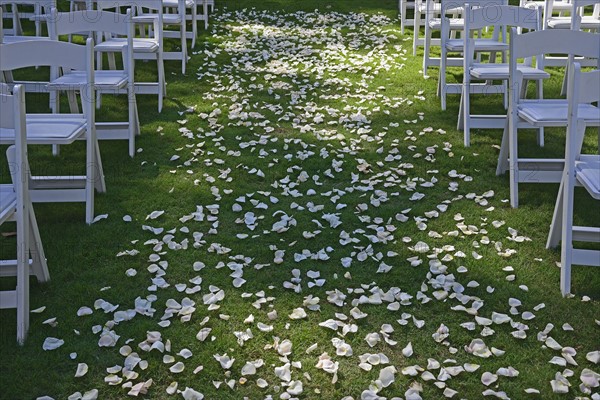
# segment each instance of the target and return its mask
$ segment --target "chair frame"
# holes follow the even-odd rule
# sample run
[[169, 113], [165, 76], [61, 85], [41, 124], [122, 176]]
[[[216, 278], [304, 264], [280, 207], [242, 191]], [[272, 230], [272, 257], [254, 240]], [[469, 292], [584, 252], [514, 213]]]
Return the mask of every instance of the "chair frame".
[[[504, 94], [505, 109], [508, 105], [506, 83], [509, 79], [509, 65], [505, 63], [501, 64], [487, 64], [477, 63], [475, 59], [476, 49], [474, 39], [470, 38], [469, 32], [473, 30], [480, 30], [492, 26], [495, 30], [500, 28], [504, 31], [507, 26], [511, 26], [532, 31], [541, 30], [541, 8], [528, 8], [505, 5], [497, 6], [499, 10], [496, 14], [500, 16], [491, 22], [486, 22], [483, 9], [466, 8], [465, 30], [463, 34], [464, 46], [464, 69], [462, 89], [457, 129], [463, 130], [465, 147], [470, 147], [471, 129], [503, 129], [506, 123], [506, 114], [498, 115], [483, 115], [471, 114], [470, 94]], [[522, 64], [517, 64], [517, 68], [525, 69], [527, 80], [535, 80], [537, 85], [537, 99], [543, 98], [543, 87], [540, 81], [551, 76], [543, 70], [543, 60], [536, 60], [536, 67], [533, 66], [533, 57], [527, 57]], [[483, 80], [501, 80], [504, 84], [492, 85], [485, 83], [473, 84], [472, 79]], [[543, 143], [543, 131], [540, 127], [540, 144]], [[493, 72], [486, 73], [486, 67], [493, 67]], [[521, 91], [521, 97], [525, 97], [525, 90]], [[472, 75], [477, 70], [477, 76]], [[526, 89], [525, 84], [522, 89]]]
[[[85, 46], [65, 42], [47, 41], [29, 41], [0, 45], [0, 71], [8, 71], [35, 66], [48, 66], [53, 70], [86, 70], [87, 80], [84, 87], [79, 86], [75, 89], [82, 93], [83, 114], [27, 114], [28, 143], [34, 145], [66, 145], [81, 139], [86, 140], [86, 163], [84, 176], [55, 176], [51, 177], [31, 176], [31, 198], [33, 202], [85, 202], [85, 222], [91, 224], [94, 217], [94, 188], [100, 192], [106, 192], [102, 163], [95, 129], [95, 90], [93, 53], [94, 49], [92, 39], [88, 38]], [[7, 131], [0, 134], [0, 144], [11, 144], [14, 140], [14, 135]]]
[[[455, 66], [464, 67], [464, 57], [465, 39], [470, 38], [476, 31], [480, 37], [473, 39], [473, 48], [475, 53], [480, 54], [484, 52], [490, 53], [490, 58], [495, 60], [497, 51], [502, 53], [502, 61], [505, 62], [505, 54], [508, 49], [506, 42], [506, 33], [505, 24], [497, 24], [491, 38], [483, 38], [481, 29], [465, 29], [466, 23], [465, 19], [461, 17], [462, 25], [461, 33], [464, 37], [460, 39], [451, 39], [451, 30], [459, 31], [451, 27], [457, 22], [453, 23], [446, 15], [448, 11], [459, 9], [466, 13], [467, 7], [472, 7], [483, 8], [501, 6], [507, 5], [507, 0], [442, 0], [441, 4], [441, 8], [444, 12], [441, 16], [440, 22], [441, 40], [441, 53], [439, 66], [437, 94], [440, 98], [442, 111], [446, 109], [446, 104], [447, 94], [461, 94], [463, 84], [459, 83], [448, 84], [446, 81], [446, 72], [448, 66]], [[494, 14], [493, 19], [510, 20], [505, 15], [495, 16]], [[462, 57], [449, 57], [449, 53], [460, 53]], [[503, 41], [499, 41], [501, 35]]]
[[[567, 136], [565, 154], [565, 164], [546, 247], [553, 248], [561, 241], [561, 260], [560, 289], [563, 297], [571, 292], [571, 264], [600, 267], [600, 250], [574, 248], [573, 241], [593, 242], [600, 243], [600, 227], [573, 226], [574, 198], [574, 188], [578, 185], [584, 186], [596, 200], [600, 200], [600, 176], [594, 184], [593, 192], [582, 175], [586, 173], [581, 168], [596, 170], [600, 169], [600, 155], [581, 155], [582, 145], [587, 125], [586, 120], [579, 117], [579, 103], [599, 102], [600, 98], [600, 93], [593, 89], [600, 87], [600, 70], [582, 73], [580, 63], [574, 63], [569, 70], [568, 96], [569, 100], [568, 113]], [[600, 109], [597, 116], [600, 121]], [[578, 163], [583, 166], [578, 168]]]
[[[106, 11], [95, 11], [93, 17], [93, 23], [90, 23], [90, 18], [87, 11], [76, 11], [68, 13], [56, 13], [56, 18], [50, 24], [51, 40], [58, 40], [60, 35], [71, 35], [92, 28], [97, 32], [121, 35], [127, 37], [127, 45], [122, 48], [123, 68], [123, 73], [127, 76], [126, 85], [110, 83], [116, 71], [95, 71], [96, 87], [96, 94], [126, 94], [128, 101], [128, 122], [95, 122], [98, 140], [128, 140], [129, 154], [132, 158], [135, 153], [135, 136], [140, 135], [140, 129], [135, 90], [133, 48], [134, 25], [132, 21], [132, 10], [128, 9], [125, 15]], [[74, 79], [55, 79], [48, 84], [51, 89], [56, 91], [65, 90], [74, 96], [73, 82], [85, 80], [85, 75], [79, 76]], [[54, 107], [54, 112], [59, 113], [58, 95]], [[104, 86], [99, 84], [104, 76], [108, 83]], [[79, 112], [73, 106], [71, 112]], [[121, 81], [118, 75], [116, 80]]]
[[19, 84], [13, 88], [13, 95], [0, 93], [0, 101], [3, 106], [0, 110], [0, 128], [14, 130], [14, 141], [7, 151], [7, 156], [12, 183], [0, 185], [3, 201], [0, 205], [0, 224], [9, 221], [16, 221], [16, 233], [17, 249], [16, 260], [0, 260], [0, 277], [17, 276], [16, 290], [4, 290], [0, 292], [0, 309], [16, 308], [17, 314], [17, 327], [16, 332], [18, 344], [23, 344], [27, 336], [29, 325], [29, 276], [34, 274], [39, 282], [47, 282], [50, 278], [45, 255], [33, 207], [30, 200], [29, 189], [29, 167], [27, 159], [27, 142], [24, 89]]
[[[542, 100], [522, 100], [520, 95], [523, 85], [523, 75], [517, 68], [517, 60], [534, 56], [538, 59], [545, 54], [563, 54], [593, 58], [600, 62], [600, 35], [578, 31], [568, 30], [544, 30], [518, 35], [516, 28], [512, 28], [510, 37], [509, 60], [509, 108], [500, 151], [496, 174], [500, 175], [509, 170], [510, 176], [510, 201], [513, 208], [518, 207], [518, 188], [520, 182], [529, 183], [559, 183], [564, 169], [564, 159], [523, 159], [518, 157], [518, 129], [533, 129], [543, 127], [565, 127], [568, 121], [566, 117], [567, 101], [558, 99]], [[535, 107], [536, 103], [552, 106], [565, 112], [565, 117], [560, 117], [556, 112], [556, 118], [550, 120], [532, 121], [523, 119], [522, 108], [531, 105]]]
[[[156, 60], [158, 77], [156, 82], [135, 82], [135, 90], [136, 94], [150, 94], [158, 96], [158, 112], [162, 111], [164, 98], [166, 95], [166, 79], [164, 65], [163, 34], [163, 13], [162, 0], [128, 0], [123, 6], [127, 5], [135, 10], [132, 15], [132, 22], [141, 25], [152, 26], [148, 30], [147, 34], [152, 36], [140, 38], [134, 38], [133, 43], [134, 50], [133, 51], [134, 60]], [[116, 65], [114, 59], [114, 52], [121, 52], [124, 45], [118, 46], [113, 46], [109, 44], [112, 37], [106, 37], [106, 42], [97, 36], [96, 39], [96, 45], [97, 57], [101, 57], [100, 53], [109, 53], [109, 65], [111, 69], [116, 69]], [[87, 0], [87, 8], [91, 10], [95, 4], [98, 10], [114, 9], [118, 10], [122, 4], [115, 0]], [[139, 3], [145, 7], [149, 7], [156, 11], [156, 17], [148, 18], [147, 16], [137, 20], [136, 18]], [[137, 47], [144, 41], [151, 41], [156, 44], [156, 51], [151, 52], [143, 51]], [[98, 63], [96, 67], [101, 68], [101, 64]]]

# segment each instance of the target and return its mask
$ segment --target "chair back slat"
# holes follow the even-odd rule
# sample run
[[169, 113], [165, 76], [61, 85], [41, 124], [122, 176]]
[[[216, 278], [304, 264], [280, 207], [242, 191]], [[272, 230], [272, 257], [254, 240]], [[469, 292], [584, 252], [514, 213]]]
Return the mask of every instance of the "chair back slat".
[[585, 32], [570, 30], [563, 30], [555, 29], [532, 32], [521, 35], [517, 34], [516, 28], [511, 28], [510, 49], [511, 57], [516, 59], [534, 56], [540, 54], [563, 54], [587, 57], [592, 58], [599, 58], [600, 54], [600, 35], [592, 34]]
[[476, 30], [486, 27], [497, 26], [518, 27], [530, 30], [541, 30], [540, 8], [512, 6], [508, 5], [491, 5], [484, 7], [476, 8], [472, 7], [472, 2], [469, 1], [470, 11], [464, 23], [471, 29]]
[[88, 31], [103, 32], [108, 32], [125, 36], [129, 35], [133, 30], [133, 23], [131, 20], [131, 14], [123, 14], [100, 10], [81, 10], [83, 11], [66, 12], [56, 13], [54, 20], [50, 23], [51, 31], [50, 37], [55, 40], [60, 35], [65, 35]]
[[28, 41], [18, 42], [0, 45], [0, 71], [9, 71], [21, 68], [40, 66], [60, 67], [65, 68], [85, 71], [87, 66], [86, 63], [86, 46], [83, 46], [70, 43], [45, 40], [45, 41], [33, 41]]

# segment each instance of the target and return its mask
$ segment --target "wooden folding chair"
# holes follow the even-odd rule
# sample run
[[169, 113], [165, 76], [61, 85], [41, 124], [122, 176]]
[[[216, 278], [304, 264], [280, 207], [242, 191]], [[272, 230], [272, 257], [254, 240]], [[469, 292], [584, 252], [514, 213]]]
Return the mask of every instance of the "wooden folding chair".
[[[462, 84], [447, 84], [446, 79], [447, 66], [458, 66], [463, 67], [463, 58], [465, 39], [473, 36], [476, 30], [480, 37], [472, 41], [473, 50], [478, 55], [484, 52], [490, 53], [490, 59], [495, 59], [497, 51], [502, 53], [504, 62], [504, 56], [507, 49], [505, 26], [500, 24], [496, 25], [497, 29], [493, 31], [491, 38], [481, 38], [481, 28], [465, 30], [465, 19], [448, 18], [447, 14], [453, 10], [461, 10], [464, 14], [466, 5], [472, 8], [484, 8], [484, 19], [489, 20], [491, 15], [494, 20], [503, 17], [498, 14], [498, 6], [507, 5], [507, 0], [441, 0], [441, 7], [442, 12], [439, 24], [439, 28], [441, 32], [441, 54], [439, 62], [439, 74], [437, 94], [441, 101], [441, 108], [445, 111], [447, 94], [460, 94]], [[469, 36], [458, 39], [451, 37], [451, 31], [458, 31]], [[432, 28], [437, 26], [436, 20], [431, 20], [430, 24]], [[450, 57], [449, 55], [458, 53], [459, 56]], [[424, 67], [430, 63], [424, 61]], [[487, 7], [495, 7], [490, 9]]]
[[582, 186], [595, 200], [600, 200], [600, 155], [587, 155], [581, 154], [582, 145], [586, 129], [589, 125], [600, 126], [600, 109], [595, 107], [595, 115], [589, 113], [589, 104], [600, 101], [600, 69], [589, 72], [581, 72], [581, 67], [579, 63], [575, 63], [570, 67], [568, 83], [568, 112], [567, 135], [565, 155], [565, 163], [547, 243], [547, 248], [556, 247], [561, 240], [561, 268], [560, 287], [563, 297], [571, 292], [571, 265], [600, 266], [600, 250], [575, 248], [573, 242], [591, 242], [600, 243], [600, 227], [574, 226], [573, 222], [574, 204], [574, 186]]
[[[541, 9], [510, 6], [489, 6], [497, 9], [475, 8], [470, 6], [466, 9], [465, 27], [462, 37], [464, 44], [464, 71], [460, 106], [457, 129], [462, 129], [464, 133], [464, 146], [470, 146], [471, 129], [502, 129], [506, 122], [506, 114], [500, 115], [471, 114], [471, 94], [503, 94], [506, 108], [508, 104], [506, 83], [509, 79], [509, 63], [478, 62], [475, 57], [477, 49], [474, 40], [470, 38], [470, 32], [491, 28], [496, 32], [511, 27], [533, 31], [541, 29]], [[549, 78], [549, 74], [543, 70], [543, 65], [539, 59], [533, 66], [533, 57], [528, 57], [522, 62], [517, 63], [516, 68], [523, 73], [524, 81], [535, 81], [537, 85], [537, 98], [543, 98], [543, 88], [541, 80]], [[486, 82], [502, 81], [502, 84], [491, 85]], [[473, 83], [474, 80], [481, 82], [486, 83]], [[496, 16], [490, 20], [489, 15]], [[506, 45], [504, 39], [501, 44]]]
[[[94, 203], [95, 189], [102, 193], [106, 190], [95, 125], [95, 108], [94, 51], [92, 38], [88, 38], [85, 46], [49, 40], [45, 41], [29, 41], [7, 44], [0, 44], [0, 72], [9, 71], [36, 66], [49, 66], [54, 71], [85, 70], [87, 80], [84, 87], [77, 87], [81, 94], [83, 114], [27, 114], [26, 118], [28, 143], [32, 145], [67, 145], [79, 140], [86, 140], [85, 176], [75, 176], [31, 177], [31, 198], [33, 202], [84, 202], [86, 206], [85, 217], [86, 223], [91, 224], [94, 217]], [[15, 140], [14, 131], [2, 129], [0, 133], [0, 144], [11, 144]]]
[[[157, 66], [157, 82], [146, 82], [136, 81], [134, 85], [136, 94], [151, 94], [158, 95], [158, 112], [162, 111], [164, 97], [166, 96], [166, 80], [164, 66], [163, 33], [163, 11], [162, 0], [128, 0], [125, 5], [139, 11], [139, 7], [143, 7], [146, 11], [150, 9], [156, 11], [156, 15], [152, 17], [143, 16], [138, 19], [136, 10], [132, 19], [136, 24], [152, 26], [146, 33], [146, 37], [134, 37], [133, 42], [133, 55], [135, 60], [156, 60]], [[112, 54], [121, 53], [123, 48], [127, 43], [127, 38], [115, 35], [107, 34], [97, 38], [95, 52]], [[87, 8], [92, 11], [94, 4], [98, 10], [113, 10], [118, 13], [122, 4], [115, 0], [88, 0]], [[111, 69], [116, 69], [113, 56], [109, 61]]]
[[[13, 95], [8, 94], [6, 87], [0, 95], [0, 128], [3, 132], [12, 131], [13, 141], [7, 151], [7, 156], [12, 184], [0, 184], [0, 225], [8, 221], [16, 221], [16, 260], [0, 260], [0, 276], [16, 276], [16, 290], [5, 290], [0, 292], [0, 309], [17, 308], [17, 340], [21, 345], [26, 340], [29, 324], [29, 277], [32, 273], [41, 283], [50, 280], [46, 259], [33, 208], [29, 195], [29, 167], [27, 155], [25, 100], [23, 88], [18, 85], [13, 88]], [[2, 239], [7, 241], [13, 239]]]
[[[568, 120], [567, 116], [568, 102], [563, 99], [523, 99], [521, 95], [523, 84], [523, 73], [517, 69], [517, 60], [534, 56], [541, 57], [545, 54], [561, 54], [593, 58], [598, 62], [600, 54], [600, 35], [585, 32], [569, 30], [542, 30], [519, 35], [516, 28], [511, 28], [509, 59], [509, 108], [498, 161], [497, 174], [500, 175], [509, 170], [510, 174], [510, 198], [512, 207], [518, 207], [518, 190], [520, 182], [535, 183], [556, 183], [560, 182], [564, 165], [564, 159], [544, 159], [536, 158], [524, 159], [518, 157], [518, 129], [532, 129], [548, 127], [566, 127]], [[594, 105], [589, 104], [580, 110], [580, 118], [584, 118], [589, 125], [593, 123], [597, 110]]]
[[[88, 11], [76, 11], [69, 13], [56, 13], [56, 17], [50, 24], [51, 38], [58, 41], [59, 35], [72, 35], [90, 28], [95, 33], [120, 35], [126, 38], [126, 45], [121, 48], [121, 52], [123, 60], [123, 70], [95, 70], [95, 76], [96, 94], [115, 94], [122, 93], [127, 94], [128, 102], [128, 122], [96, 122], [97, 135], [99, 140], [128, 140], [129, 146], [129, 154], [132, 158], [135, 153], [135, 136], [140, 134], [139, 122], [134, 84], [133, 38], [134, 34], [134, 25], [132, 21], [132, 12], [130, 8], [125, 14], [115, 13], [107, 11], [93, 11], [93, 23], [90, 23], [90, 16]], [[51, 90], [73, 92], [84, 86], [87, 78], [86, 71], [72, 71], [52, 80], [48, 86]], [[54, 105], [54, 112], [58, 112], [58, 95]], [[76, 108], [71, 112], [79, 112]]]

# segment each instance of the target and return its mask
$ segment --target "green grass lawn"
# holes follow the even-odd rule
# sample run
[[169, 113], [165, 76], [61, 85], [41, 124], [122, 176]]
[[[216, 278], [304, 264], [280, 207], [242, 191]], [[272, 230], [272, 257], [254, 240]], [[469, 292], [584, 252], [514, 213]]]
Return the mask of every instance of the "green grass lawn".
[[[453, 398], [481, 398], [487, 388], [514, 399], [589, 396], [579, 389], [581, 372], [599, 368], [585, 359], [587, 353], [600, 350], [600, 277], [594, 268], [573, 267], [573, 298], [562, 298], [559, 289], [559, 250], [544, 249], [558, 185], [521, 185], [519, 209], [510, 209], [508, 177], [494, 175], [501, 131], [473, 129], [471, 148], [463, 147], [462, 133], [456, 130], [459, 96], [449, 96], [447, 111], [441, 112], [436, 92], [437, 68], [425, 80], [420, 72], [422, 53], [413, 58], [411, 29], [401, 36], [395, 0], [217, 1], [217, 8], [191, 57], [186, 76], [181, 75], [179, 62], [167, 62], [168, 95], [161, 114], [154, 96], [137, 96], [143, 135], [137, 138], [137, 156], [129, 159], [125, 141], [100, 143], [108, 192], [96, 196], [96, 215], [108, 213], [108, 218], [86, 227], [83, 204], [37, 204], [35, 208], [51, 275], [49, 284], [31, 283], [31, 310], [45, 306], [44, 312], [31, 314], [30, 334], [24, 346], [16, 345], [15, 310], [0, 311], [0, 399], [31, 399], [46, 395], [58, 399], [97, 389], [100, 400], [126, 398], [132, 387], [148, 383], [147, 399], [182, 398], [182, 394], [169, 395], [166, 389], [176, 381], [178, 392], [191, 388], [209, 399], [268, 398], [417, 398], [435, 399], [458, 392]], [[33, 172], [79, 171], [84, 145], [64, 146], [58, 158], [48, 148], [29, 147]], [[549, 129], [544, 149], [537, 147], [533, 131], [520, 136], [522, 155], [562, 157], [565, 130]], [[549, 324], [555, 325], [548, 335], [576, 352], [576, 365], [561, 366], [549, 362], [562, 351], [550, 349], [537, 339]], [[600, 225], [598, 204], [577, 191], [577, 224]], [[107, 120], [127, 117], [123, 98], [105, 96], [97, 118]], [[474, 96], [474, 108], [502, 114], [501, 98]], [[474, 339], [482, 339], [497, 354], [483, 359], [465, 351]], [[513, 367], [519, 376], [501, 376], [487, 387], [480, 382], [483, 373]], [[369, 353], [386, 355], [390, 363], [360, 369], [360, 356]], [[550, 383], [560, 371], [572, 386], [567, 396], [553, 393]], [[377, 391], [379, 372], [390, 365], [397, 370], [394, 383]], [[123, 321], [119, 311], [136, 310], [136, 299], [150, 299], [150, 310]], [[545, 90], [547, 98], [559, 95], [561, 72], [554, 69]], [[316, 365], [325, 352], [338, 364], [337, 379]], [[493, 313], [508, 314], [512, 323], [479, 325], [474, 317], [491, 318]], [[168, 307], [186, 297], [194, 303], [186, 318]], [[120, 336], [114, 347], [98, 347], [103, 328]], [[147, 332], [160, 332], [163, 348], [146, 351]], [[46, 96], [28, 94], [28, 110], [45, 110]], [[144, 80], [154, 77], [153, 63], [137, 62], [137, 75]], [[53, 351], [41, 350], [46, 337], [62, 338], [64, 345]], [[344, 335], [319, 324], [332, 319], [352, 330]], [[144, 360], [130, 371], [122, 371], [131, 350]], [[1, 254], [10, 256], [16, 239], [0, 236]], [[352, 355], [336, 354], [335, 338], [351, 345]], [[214, 358], [225, 354], [236, 360], [226, 369]], [[89, 370], [83, 377], [74, 377], [79, 363], [87, 363]], [[225, 298], [210, 306], [209, 296], [222, 290]], [[247, 363], [262, 360], [255, 374], [247, 374]], [[292, 320], [288, 315], [302, 306], [307, 316]], [[596, 149], [596, 134], [584, 143], [588, 151]], [[118, 307], [106, 313], [99, 306], [102, 300]], [[205, 341], [195, 338], [202, 328], [211, 328]], [[435, 341], [441, 326], [447, 327], [449, 336]], [[9, 290], [15, 281], [3, 277], [0, 287]], [[509, 227], [530, 240], [514, 241]], [[91, 307], [93, 314], [77, 317], [80, 307]], [[180, 361], [186, 368], [178, 374], [169, 369]], [[287, 339], [293, 344], [290, 355], [280, 344]], [[452, 68], [449, 79], [461, 80], [460, 71]], [[312, 298], [318, 298], [319, 311], [309, 309]], [[511, 333], [523, 329], [526, 339], [516, 339]], [[511, 314], [510, 299], [523, 303]], [[364, 339], [369, 335], [381, 339], [372, 346]], [[146, 217], [157, 209], [165, 212], [156, 219]], [[2, 164], [2, 182], [8, 181], [6, 167]], [[282, 233], [272, 230], [284, 218]], [[539, 395], [525, 393], [529, 387], [541, 391]], [[1, 231], [10, 233], [15, 226], [3, 225]], [[180, 350], [189, 349], [192, 357], [184, 358]], [[143, 226], [164, 229], [155, 234]], [[237, 339], [249, 330], [253, 338]], [[56, 317], [56, 326], [42, 323]]]

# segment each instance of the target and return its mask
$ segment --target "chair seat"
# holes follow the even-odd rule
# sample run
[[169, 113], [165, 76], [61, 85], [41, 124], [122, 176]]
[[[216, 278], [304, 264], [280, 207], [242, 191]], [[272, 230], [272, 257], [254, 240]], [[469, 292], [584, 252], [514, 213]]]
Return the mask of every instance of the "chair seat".
[[0, 184], [0, 222], [4, 221], [8, 217], [15, 211], [17, 198], [12, 184]]
[[[177, 25], [181, 24], [182, 20], [179, 14], [168, 14], [164, 13], [163, 16], [163, 25]], [[156, 14], [142, 14], [132, 18], [133, 22], [140, 23], [151, 24], [155, 20], [157, 16]]]
[[[536, 100], [524, 101], [519, 104], [517, 112], [518, 116], [534, 126], [565, 126], [567, 121], [568, 109], [568, 100], [556, 99], [558, 100]], [[578, 110], [579, 118], [585, 119], [587, 126], [600, 126], [600, 109], [590, 104], [580, 104]]]
[[[449, 21], [450, 22], [449, 26], [451, 30], [460, 30], [464, 28], [464, 19], [460, 18], [450, 18]], [[431, 29], [440, 30], [441, 28], [441, 19], [439, 18], [433, 18], [429, 20], [429, 26]]]
[[600, 199], [600, 156], [596, 155], [581, 155], [579, 161], [576, 161], [575, 166], [576, 179], [582, 184], [593, 198]]
[[[504, 51], [508, 50], [508, 44], [504, 43], [491, 39], [477, 39], [474, 41], [475, 47], [475, 51]], [[454, 52], [462, 52], [464, 47], [464, 43], [463, 39], [450, 39], [446, 41], [446, 50]]]
[[[159, 46], [157, 42], [153, 39], [149, 38], [133, 38], [133, 44], [134, 52], [143, 53], [157, 53], [159, 50]], [[105, 52], [120, 52], [124, 46], [128, 43], [126, 38], [111, 38], [96, 45], [95, 48], [96, 51]]]
[[[508, 64], [474, 63], [470, 71], [470, 74], [473, 78], [483, 80], [509, 80], [509, 68]], [[535, 80], [546, 79], [550, 77], [550, 74], [537, 68], [521, 64], [517, 65], [517, 69], [523, 73], [524, 80]]]
[[[30, 144], [70, 144], [85, 134], [86, 130], [86, 118], [81, 114], [26, 114], [27, 142]], [[9, 144], [14, 143], [15, 137], [13, 129], [4, 128], [0, 128], [0, 144]]]
[[[547, 23], [549, 28], [558, 29], [571, 29], [572, 20], [571, 17], [551, 17]], [[581, 20], [580, 25], [580, 29], [600, 29], [600, 19], [592, 16], [584, 16]]]
[[[127, 86], [128, 80], [128, 76], [126, 71], [118, 70], [101, 70], [94, 72], [95, 88], [99, 90], [121, 89]], [[49, 89], [60, 90], [72, 90], [73, 87], [86, 85], [87, 79], [86, 73], [82, 71], [76, 71], [64, 75], [50, 82], [47, 86]]]

